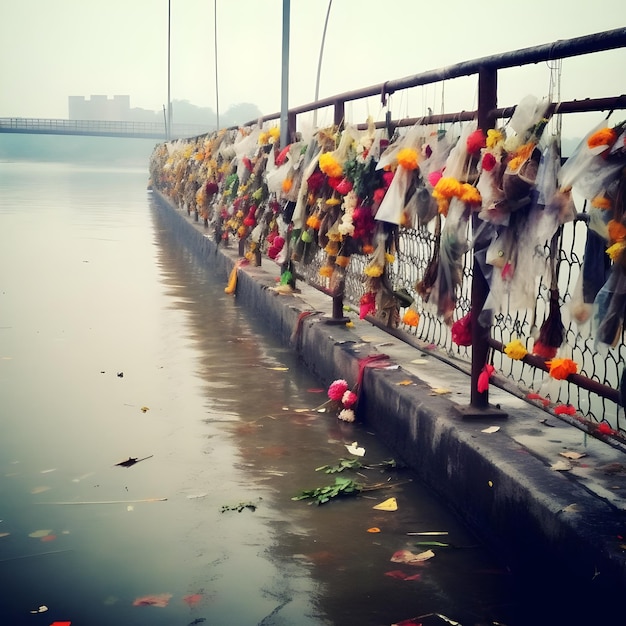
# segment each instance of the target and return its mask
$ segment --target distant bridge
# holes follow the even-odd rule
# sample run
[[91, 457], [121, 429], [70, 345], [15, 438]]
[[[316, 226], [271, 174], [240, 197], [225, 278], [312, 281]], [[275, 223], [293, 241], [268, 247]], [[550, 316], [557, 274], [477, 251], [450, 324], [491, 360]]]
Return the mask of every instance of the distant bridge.
[[[45, 119], [38, 118], [0, 118], [0, 133], [44, 134], [49, 135], [64, 135], [152, 139], [163, 141], [167, 139], [165, 124], [145, 122], [90, 120]], [[171, 131], [171, 139], [193, 137], [215, 131], [208, 125], [195, 125], [173, 124]]]

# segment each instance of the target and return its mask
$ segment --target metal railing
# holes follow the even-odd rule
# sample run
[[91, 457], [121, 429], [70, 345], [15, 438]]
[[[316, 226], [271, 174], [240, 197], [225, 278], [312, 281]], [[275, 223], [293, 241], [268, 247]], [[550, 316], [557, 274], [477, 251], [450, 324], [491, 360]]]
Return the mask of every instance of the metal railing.
[[[574, 425], [603, 438], [606, 433], [595, 427], [603, 421], [611, 426], [608, 442], [621, 448], [626, 441], [626, 426], [621, 411], [622, 400], [618, 391], [626, 355], [626, 348], [623, 339], [605, 356], [597, 354], [592, 339], [571, 322], [565, 329], [566, 343], [581, 366], [578, 373], [569, 375], [551, 394], [548, 402], [538, 393], [548, 379], [546, 361], [531, 354], [518, 361], [506, 358], [502, 348], [515, 336], [528, 336], [533, 325], [538, 325], [547, 315], [550, 286], [541, 282], [536, 298], [537, 319], [531, 320], [523, 315], [496, 315], [491, 325], [471, 324], [472, 340], [470, 347], [458, 347], [451, 340], [450, 327], [425, 307], [418, 327], [399, 326], [393, 327], [374, 318], [368, 318], [399, 338], [422, 349], [436, 347], [435, 355], [467, 371], [471, 378], [471, 403], [462, 412], [464, 416], [485, 415], [498, 408], [490, 406], [488, 391], [478, 391], [477, 381], [486, 364], [491, 362], [499, 372], [495, 383], [554, 412]], [[379, 96], [384, 104], [389, 95], [400, 90], [437, 83], [464, 76], [476, 76], [478, 83], [478, 106], [476, 111], [464, 111], [397, 120], [388, 119], [375, 125], [392, 129], [404, 126], [439, 124], [443, 125], [472, 120], [484, 131], [493, 128], [498, 120], [510, 118], [516, 107], [498, 108], [497, 72], [502, 69], [602, 52], [626, 47], [626, 27], [614, 30], [469, 61], [328, 98], [289, 110], [289, 144], [297, 137], [298, 116], [321, 108], [333, 107], [335, 127], [341, 128], [345, 120], [346, 103], [372, 96]], [[397, 227], [397, 258], [387, 269], [387, 278], [395, 288], [404, 288], [417, 300], [415, 285], [432, 255], [435, 239], [430, 230]], [[353, 255], [340, 290], [329, 288], [328, 281], [319, 278], [318, 271], [322, 261], [321, 252], [308, 263], [297, 267], [299, 275], [315, 287], [331, 296], [333, 300], [332, 320], [344, 321], [344, 299], [355, 306], [364, 292], [362, 277], [367, 258], [360, 255]], [[558, 234], [560, 242], [569, 242], [558, 250], [559, 282], [565, 284], [559, 297], [562, 306], [571, 301], [576, 280], [581, 272], [587, 217], [586, 205], [580, 208], [576, 221], [562, 225]], [[474, 255], [485, 242], [478, 241], [464, 257], [462, 279], [455, 305], [455, 319], [483, 310], [489, 287], [479, 265], [474, 263]], [[626, 109], [626, 94], [606, 98], [574, 100], [551, 105], [549, 112], [562, 114]], [[249, 122], [249, 127], [280, 119], [280, 113]], [[554, 411], [556, 405], [576, 405], [576, 415]]]

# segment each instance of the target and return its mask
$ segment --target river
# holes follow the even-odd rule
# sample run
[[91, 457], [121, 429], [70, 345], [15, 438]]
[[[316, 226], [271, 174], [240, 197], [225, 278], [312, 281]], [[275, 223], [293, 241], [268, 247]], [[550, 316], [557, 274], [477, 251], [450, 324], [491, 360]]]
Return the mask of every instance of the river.
[[[363, 425], [339, 422], [334, 416], [314, 410], [326, 401], [326, 392], [289, 350], [264, 332], [263, 322], [224, 292], [224, 277], [216, 277], [165, 230], [159, 209], [148, 191], [146, 170], [54, 163], [0, 163], [0, 386], [2, 435], [0, 442], [0, 618], [1, 624], [144, 625], [388, 625], [420, 616], [413, 624], [514, 624], [521, 613], [512, 576], [407, 470], [372, 467], [394, 457]], [[333, 482], [337, 475], [390, 486], [317, 506], [291, 499], [302, 491]], [[330, 474], [315, 469], [352, 456], [345, 447], [356, 440], [366, 451], [361, 470]], [[431, 548], [435, 556], [417, 565], [390, 561], [402, 549], [422, 554]], [[373, 509], [389, 497], [396, 497], [397, 511]]]

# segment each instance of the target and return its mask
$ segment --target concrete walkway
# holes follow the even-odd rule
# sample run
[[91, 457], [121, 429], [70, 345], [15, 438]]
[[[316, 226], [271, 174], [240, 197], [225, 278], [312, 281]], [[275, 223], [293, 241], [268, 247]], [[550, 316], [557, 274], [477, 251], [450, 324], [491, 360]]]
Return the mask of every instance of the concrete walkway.
[[[514, 572], [523, 573], [529, 580], [528, 593], [547, 586], [557, 596], [581, 598], [606, 615], [624, 615], [615, 622], [598, 621], [594, 624], [626, 624], [626, 455], [565, 422], [492, 385], [490, 389], [490, 404], [499, 405], [508, 417], [464, 418], [458, 409], [469, 405], [469, 376], [426, 351], [420, 351], [352, 314], [353, 327], [329, 323], [332, 306], [330, 298], [302, 283], [298, 294], [282, 295], [275, 290], [280, 271], [276, 264], [265, 259], [262, 268], [247, 264], [238, 271], [236, 301], [267, 320], [267, 328], [298, 351], [304, 363], [325, 385], [340, 377], [355, 385], [365, 359], [378, 354], [378, 359], [364, 366], [357, 417], [371, 429], [437, 494], [470, 525], [481, 539], [493, 547]], [[206, 258], [208, 264], [226, 282], [239, 257], [236, 248], [217, 248], [201, 222], [172, 206], [167, 199], [154, 190], [160, 209], [186, 246]], [[585, 456], [575, 460], [561, 455], [571, 451]], [[491, 426], [500, 427], [496, 432], [484, 432]]]

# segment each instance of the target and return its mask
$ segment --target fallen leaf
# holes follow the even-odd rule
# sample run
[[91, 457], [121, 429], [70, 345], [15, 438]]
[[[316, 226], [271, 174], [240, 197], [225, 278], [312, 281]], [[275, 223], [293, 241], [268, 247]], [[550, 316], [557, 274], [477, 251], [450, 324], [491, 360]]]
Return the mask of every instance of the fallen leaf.
[[199, 593], [194, 593], [196, 594], [190, 594], [183, 597], [183, 601], [191, 607], [196, 606], [203, 598], [203, 594]]
[[33, 614], [41, 613], [45, 612], [49, 610], [47, 606], [43, 605], [41, 605], [35, 610], [31, 610], [30, 613]]
[[130, 457], [126, 460], [115, 464], [115, 466], [128, 467], [130, 467], [139, 462], [148, 459], [152, 457], [154, 455], [150, 455], [142, 458], [138, 458]]
[[418, 554], [413, 553], [408, 550], [399, 550], [392, 555], [391, 562], [405, 563], [410, 565], [419, 564], [434, 557], [435, 553], [431, 550], [427, 550]]
[[361, 457], [365, 455], [365, 449], [361, 447], [358, 447], [358, 443], [357, 442], [353, 442], [352, 444], [344, 446], [346, 447], [346, 448], [350, 453], [355, 455]]
[[433, 393], [433, 394], [440, 395], [450, 394], [451, 392], [452, 391], [446, 388], [438, 387], [437, 388], [433, 388], [431, 389]]
[[577, 512], [580, 510], [580, 506], [576, 503], [572, 503], [572, 504], [566, 506], [560, 511], [565, 512]]
[[28, 536], [32, 538], [41, 538], [46, 536], [52, 533], [53, 531], [49, 529], [44, 529], [40, 530], [37, 530], [29, 534]]
[[485, 433], [490, 434], [497, 432], [501, 429], [500, 428], [499, 426], [492, 426], [482, 430], [481, 432]]
[[373, 509], [384, 511], [394, 511], [398, 510], [397, 501], [395, 497], [392, 497], [374, 506]]
[[0, 533], [0, 538], [5, 537], [10, 535], [10, 533], [6, 532], [2, 533]]
[[587, 456], [586, 453], [580, 453], [572, 451], [567, 451], [559, 453], [560, 455], [571, 460], [577, 460], [586, 456]]
[[567, 461], [562, 461], [560, 460], [555, 463], [551, 465], [551, 469], [557, 471], [568, 471], [572, 469], [572, 465]]
[[370, 527], [372, 528], [368, 528], [367, 531], [369, 533], [379, 533], [381, 532], [380, 528], [376, 527]]
[[30, 493], [33, 494], [39, 494], [49, 490], [51, 488], [47, 486], [39, 486], [34, 488], [33, 488]]
[[385, 576], [402, 580], [407, 580], [409, 581], [414, 580], [418, 580], [421, 578], [421, 574], [413, 574], [411, 575], [407, 574], [401, 570], [394, 570], [385, 572]]
[[40, 473], [44, 474], [49, 473], [56, 471], [56, 468], [51, 468], [53, 469], [46, 469], [41, 471]]
[[405, 380], [398, 382], [397, 385], [407, 386], [413, 384], [413, 381], [408, 379]]
[[161, 594], [156, 594], [143, 596], [136, 598], [133, 602], [133, 606], [153, 606], [162, 608], [167, 606], [173, 594], [167, 593], [163, 593]]
[[425, 364], [429, 363], [428, 359], [419, 358], [411, 361], [411, 363], [416, 364]]

